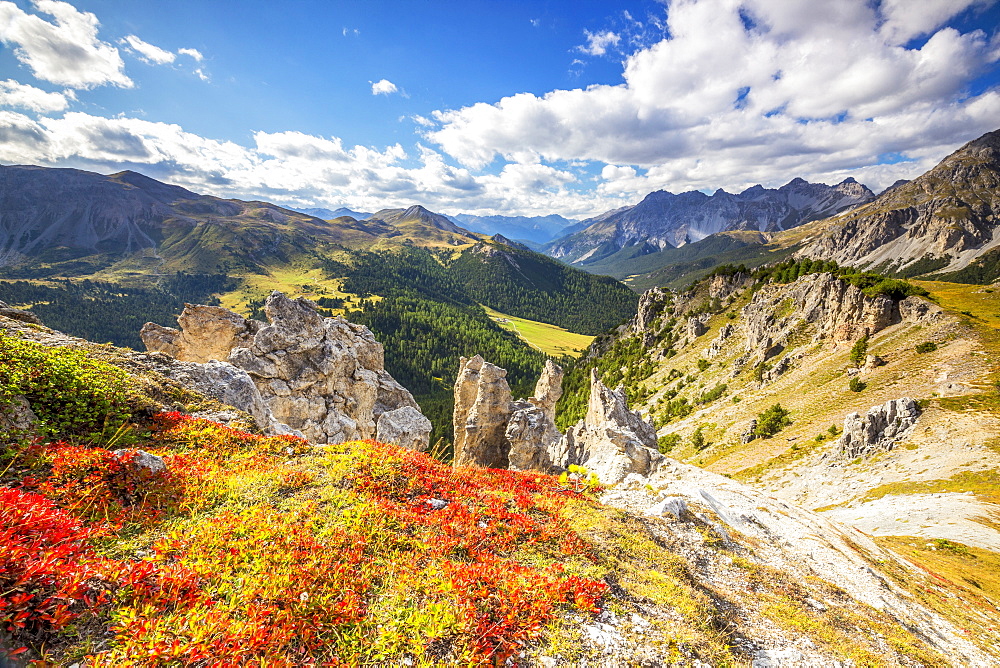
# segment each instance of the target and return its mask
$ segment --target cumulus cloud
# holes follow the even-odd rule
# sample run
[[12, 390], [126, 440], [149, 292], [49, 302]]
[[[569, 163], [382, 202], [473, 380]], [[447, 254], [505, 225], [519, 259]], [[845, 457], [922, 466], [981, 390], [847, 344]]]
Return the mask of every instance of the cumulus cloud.
[[65, 93], [53, 92], [47, 92], [32, 86], [9, 79], [0, 83], [0, 106], [16, 107], [42, 113], [47, 113], [64, 111], [68, 106], [70, 100], [74, 97], [71, 90]]
[[584, 30], [586, 38], [586, 44], [577, 47], [578, 50], [593, 56], [597, 56], [604, 55], [610, 47], [618, 45], [621, 40], [619, 35], [609, 30], [593, 33], [588, 30]]
[[204, 55], [198, 50], [193, 48], [181, 48], [176, 52], [180, 55], [185, 55], [190, 57], [194, 59], [195, 61], [200, 62], [204, 59]]
[[[824, 180], [844, 175], [844, 170], [877, 165], [881, 154], [900, 153], [910, 159], [891, 169], [859, 171], [884, 180], [910, 170], [907, 177], [963, 141], [996, 128], [1000, 105], [996, 89], [970, 96], [967, 84], [997, 64], [998, 51], [981, 31], [963, 33], [941, 24], [970, 3], [927, 3], [938, 10], [914, 10], [923, 18], [902, 24], [903, 6], [909, 11], [914, 3], [883, 3], [883, 10], [865, 0], [819, 3], [808, 0], [676, 0], [667, 7], [665, 38], [635, 52], [624, 62], [623, 84], [554, 91], [541, 95], [522, 93], [454, 110], [437, 111], [432, 116], [441, 126], [423, 131], [428, 140], [469, 168], [482, 169], [498, 158], [513, 163], [589, 161], [642, 168], [645, 173], [624, 179], [636, 188], [635, 195], [658, 188], [739, 190], [755, 183], [777, 186], [795, 176]], [[900, 35], [930, 32], [924, 43], [909, 47], [899, 44]], [[617, 168], [608, 173], [623, 181]]]
[[388, 95], [399, 91], [396, 85], [386, 79], [382, 79], [372, 83], [372, 95]]
[[918, 3], [907, 0], [883, 0], [880, 9], [885, 21], [879, 32], [892, 44], [904, 44], [913, 38], [928, 34], [940, 27], [951, 18], [971, 7], [978, 6], [984, 8], [995, 4], [995, 0], [922, 0]]
[[34, 6], [37, 11], [52, 17], [52, 22], [24, 11], [11, 1], [0, 2], [0, 41], [13, 48], [15, 57], [29, 68], [36, 78], [71, 88], [84, 89], [102, 85], [130, 87], [134, 84], [124, 73], [124, 64], [118, 51], [114, 46], [98, 39], [98, 20], [92, 13], [79, 11], [70, 4], [53, 0], [35, 0]]
[[173, 63], [176, 58], [175, 54], [155, 46], [144, 41], [134, 35], [129, 35], [121, 40], [122, 44], [126, 45], [140, 57], [144, 61], [153, 64], [168, 64]]

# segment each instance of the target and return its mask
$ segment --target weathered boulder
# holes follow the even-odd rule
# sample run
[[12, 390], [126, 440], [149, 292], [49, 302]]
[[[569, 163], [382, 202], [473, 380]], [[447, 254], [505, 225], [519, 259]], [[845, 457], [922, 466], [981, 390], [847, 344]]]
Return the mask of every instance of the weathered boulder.
[[870, 408], [863, 417], [857, 412], [849, 414], [845, 417], [843, 432], [833, 451], [834, 458], [845, 459], [854, 459], [860, 457], [868, 457], [878, 452], [890, 450], [911, 431], [921, 412], [917, 403], [912, 398], [904, 397]]
[[651, 474], [665, 457], [656, 450], [657, 438], [655, 428], [638, 413], [628, 409], [624, 391], [608, 389], [599, 379], [595, 371], [591, 371], [591, 389], [586, 418], [569, 430], [557, 446], [557, 464], [565, 467], [571, 464], [579, 464], [596, 474], [602, 483], [611, 484], [619, 482], [632, 472], [646, 477]]
[[195, 362], [207, 362], [211, 360], [227, 360], [232, 349], [238, 347], [248, 347], [259, 330], [264, 327], [264, 323], [246, 318], [221, 307], [187, 304], [178, 319], [179, 330], [147, 322], [139, 333], [147, 350], [166, 353], [179, 360]]
[[898, 305], [899, 310], [902, 321], [910, 323], [922, 323], [934, 321], [941, 317], [943, 312], [940, 308], [917, 296], [909, 296], [900, 301]]
[[469, 358], [462, 357], [454, 388], [455, 405], [453, 417], [454, 427], [454, 466], [476, 466], [492, 468], [508, 468], [510, 445], [506, 435], [507, 426], [513, 411], [511, 393], [506, 378], [506, 370], [487, 362], [479, 354]]
[[0, 430], [5, 431], [31, 432], [38, 421], [37, 417], [31, 409], [30, 404], [24, 396], [15, 396], [7, 404], [0, 404]]
[[704, 315], [700, 316], [693, 316], [688, 318], [686, 324], [686, 332], [689, 342], [702, 335], [708, 331], [708, 327], [706, 326], [707, 316]]
[[117, 457], [124, 458], [129, 457], [129, 463], [133, 469], [137, 470], [142, 469], [153, 475], [157, 474], [166, 470], [167, 466], [163, 458], [140, 449], [117, 449], [111, 453]]
[[430, 421], [417, 409], [410, 406], [403, 406], [397, 409], [383, 412], [378, 418], [376, 425], [376, 440], [385, 443], [393, 443], [412, 450], [423, 451], [427, 449], [432, 425]]
[[313, 302], [303, 298], [293, 300], [276, 291], [269, 296], [265, 304], [265, 312], [270, 324], [256, 332], [249, 346], [236, 348], [229, 354], [229, 361], [249, 374], [276, 419], [299, 431], [314, 443], [337, 443], [347, 440], [376, 438], [376, 421], [381, 414], [406, 406], [419, 410], [411, 394], [384, 371], [384, 350], [367, 328], [347, 321], [343, 317], [322, 318]]
[[747, 444], [751, 442], [756, 438], [757, 420], [754, 418], [748, 422], [747, 427], [741, 435], [741, 444]]

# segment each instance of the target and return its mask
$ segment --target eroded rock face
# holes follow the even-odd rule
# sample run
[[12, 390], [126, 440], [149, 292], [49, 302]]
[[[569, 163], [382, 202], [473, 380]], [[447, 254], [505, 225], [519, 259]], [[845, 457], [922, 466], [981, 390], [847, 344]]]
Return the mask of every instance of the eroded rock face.
[[850, 459], [861, 457], [868, 457], [879, 452], [891, 450], [897, 442], [909, 434], [920, 414], [920, 408], [912, 398], [904, 397], [870, 408], [863, 417], [858, 413], [848, 414], [845, 418], [843, 433], [833, 452], [835, 458]]
[[0, 300], [0, 315], [18, 321], [31, 324], [42, 325], [42, 321], [32, 312], [11, 307]]
[[555, 426], [555, 406], [562, 394], [561, 384], [564, 373], [560, 367], [548, 359], [535, 388], [534, 396], [514, 403], [512, 413], [507, 426], [505, 434], [509, 444], [509, 468], [516, 470], [536, 470], [546, 472], [552, 470], [554, 466], [553, 457], [554, 451], [562, 435]]
[[32, 410], [28, 401], [24, 396], [15, 396], [8, 403], [0, 405], [0, 430], [5, 431], [30, 432], [34, 430], [34, 425], [38, 423], [38, 418]]
[[187, 304], [178, 319], [180, 330], [162, 326], [155, 323], [146, 323], [139, 333], [148, 351], [164, 352], [179, 360], [195, 362], [207, 362], [211, 360], [227, 361], [231, 350], [238, 347], [249, 347], [256, 333], [265, 326], [261, 322], [247, 319], [222, 307]]
[[562, 466], [579, 463], [598, 476], [602, 483], [611, 484], [621, 481], [629, 474], [650, 475], [664, 458], [657, 450], [657, 438], [655, 428], [637, 412], [629, 410], [624, 392], [607, 388], [598, 378], [596, 371], [591, 372], [591, 391], [586, 418], [570, 429], [558, 445], [557, 456]]
[[270, 324], [257, 332], [249, 346], [234, 348], [228, 360], [249, 374], [276, 419], [303, 433], [308, 439], [316, 443], [337, 443], [347, 440], [376, 438], [376, 421], [381, 414], [405, 406], [420, 410], [411, 394], [384, 371], [384, 350], [367, 328], [348, 322], [343, 317], [323, 318], [311, 301], [303, 298], [293, 300], [278, 292], [273, 292], [266, 301], [265, 312]]
[[261, 395], [255, 383], [247, 372], [227, 362], [212, 360], [204, 363], [180, 361], [164, 355], [149, 355], [148, 365], [162, 375], [196, 391], [249, 414], [254, 418], [259, 428], [267, 434], [285, 434], [302, 435], [276, 419]]
[[510, 445], [506, 435], [507, 426], [513, 411], [511, 392], [506, 379], [506, 370], [485, 361], [479, 354], [471, 358], [462, 357], [454, 388], [455, 403], [454, 414], [454, 466], [476, 466], [492, 468], [508, 468]]
[[749, 353], [780, 344], [788, 339], [796, 327], [806, 324], [814, 325], [816, 337], [837, 342], [855, 341], [865, 335], [871, 336], [892, 323], [896, 310], [894, 301], [887, 296], [868, 297], [860, 289], [841, 280], [827, 272], [804, 276], [788, 286], [772, 285], [760, 290], [743, 310], [746, 333], [746, 348]]
[[[269, 296], [264, 307], [269, 326], [216, 307], [188, 306], [179, 320], [181, 331], [147, 325], [143, 331], [143, 340], [151, 350], [160, 350], [188, 362], [222, 358], [248, 376], [273, 419], [317, 444], [376, 438], [379, 416], [406, 406], [420, 412], [411, 394], [384, 370], [384, 350], [368, 329], [339, 317], [323, 319], [312, 302], [303, 298], [293, 300], [276, 291]], [[238, 376], [221, 364], [204, 363], [208, 366], [181, 370], [194, 378], [208, 375], [210, 379], [203, 392], [253, 414], [259, 421], [266, 418], [244, 382], [234, 379], [235, 388], [227, 388], [222, 375]], [[429, 431], [423, 423], [400, 414], [386, 421], [386, 429], [400, 442], [427, 449]], [[414, 432], [401, 431], [403, 424], [410, 425]]]

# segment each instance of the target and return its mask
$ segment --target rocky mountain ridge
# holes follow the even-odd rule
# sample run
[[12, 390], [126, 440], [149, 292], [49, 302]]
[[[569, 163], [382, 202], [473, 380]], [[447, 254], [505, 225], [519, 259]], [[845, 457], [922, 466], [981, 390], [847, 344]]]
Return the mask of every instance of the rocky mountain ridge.
[[987, 134], [962, 146], [928, 172], [911, 181], [895, 185], [868, 204], [836, 217], [807, 238], [798, 252], [800, 256], [835, 260], [839, 263], [862, 267], [881, 267], [885, 270], [921, 273], [959, 271], [998, 246], [1000, 238], [997, 234], [997, 212], [1000, 208], [1000, 130]]
[[850, 178], [834, 186], [815, 184], [797, 178], [776, 189], [766, 189], [758, 185], [737, 194], [731, 194], [720, 189], [710, 196], [698, 191], [675, 194], [663, 190], [651, 193], [635, 206], [608, 212], [589, 221], [589, 226], [573, 235], [555, 240], [546, 246], [546, 252], [554, 257], [582, 266], [602, 259], [626, 247], [643, 246], [651, 252], [668, 248], [676, 248], [719, 232], [737, 230], [772, 232], [789, 229], [833, 214], [874, 199], [874, 194], [863, 185]]

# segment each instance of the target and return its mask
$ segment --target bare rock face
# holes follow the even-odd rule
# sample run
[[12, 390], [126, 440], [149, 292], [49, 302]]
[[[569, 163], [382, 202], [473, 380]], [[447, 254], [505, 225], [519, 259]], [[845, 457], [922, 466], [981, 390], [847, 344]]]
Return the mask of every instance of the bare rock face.
[[427, 449], [429, 441], [432, 424], [420, 411], [411, 406], [403, 406], [394, 410], [383, 412], [378, 418], [376, 426], [376, 440], [385, 443], [396, 444], [412, 450], [423, 451]]
[[596, 474], [602, 483], [609, 484], [620, 482], [629, 474], [650, 475], [665, 458], [656, 448], [657, 440], [655, 428], [641, 417], [639, 413], [629, 410], [624, 392], [607, 388], [597, 377], [596, 371], [591, 372], [591, 391], [586, 418], [570, 429], [560, 442], [558, 449], [562, 465], [579, 464]]
[[721, 351], [722, 347], [727, 339], [731, 336], [735, 330], [734, 325], [727, 323], [721, 327], [717, 336], [711, 343], [705, 353], [706, 359], [714, 359]]
[[302, 435], [276, 419], [250, 376], [246, 371], [226, 362], [215, 360], [202, 363], [179, 361], [164, 355], [148, 355], [147, 364], [160, 374], [196, 391], [249, 414], [255, 419], [259, 428], [267, 434], [285, 434]]
[[248, 347], [259, 330], [264, 327], [263, 323], [247, 319], [222, 307], [186, 304], [182, 313], [178, 318], [179, 330], [147, 322], [139, 333], [148, 350], [156, 352], [164, 352], [179, 360], [195, 362], [207, 362], [211, 360], [227, 360], [232, 349], [239, 347]]
[[[143, 339], [149, 349], [164, 352], [187, 362], [203, 362], [202, 366], [183, 367], [175, 372], [188, 375], [202, 392], [254, 415], [264, 429], [281, 430], [275, 424], [286, 425], [290, 433], [300, 433], [315, 443], [335, 443], [347, 440], [377, 438], [377, 421], [382, 414], [406, 407], [420, 411], [411, 394], [384, 370], [384, 350], [367, 328], [337, 318], [322, 318], [313, 303], [303, 298], [292, 300], [279, 292], [272, 292], [265, 305], [269, 326], [217, 307], [187, 306], [179, 320], [181, 331], [148, 324], [143, 329]], [[395, 441], [426, 449], [430, 433], [423, 423], [400, 414], [385, 422]], [[263, 403], [262, 407], [241, 375], [249, 378]], [[402, 430], [403, 424], [409, 424], [413, 431]], [[209, 361], [228, 360], [230, 364]]]
[[796, 327], [806, 324], [814, 326], [816, 337], [841, 342], [853, 341], [865, 335], [871, 336], [892, 323], [896, 309], [894, 301], [886, 296], [868, 297], [858, 288], [827, 273], [805, 275], [788, 286], [774, 285], [760, 290], [742, 311], [746, 329], [747, 351], [755, 351], [787, 341]]
[[163, 458], [140, 449], [119, 449], [113, 451], [113, 454], [119, 457], [130, 457], [129, 462], [132, 468], [137, 470], [144, 469], [151, 475], [159, 474], [167, 469], [166, 463]]
[[303, 433], [308, 439], [316, 443], [337, 443], [347, 440], [376, 438], [376, 421], [381, 414], [405, 406], [420, 410], [411, 394], [384, 371], [384, 350], [367, 328], [349, 322], [341, 317], [323, 318], [318, 312], [315, 304], [304, 298], [292, 300], [276, 290], [266, 300], [265, 311], [270, 324], [257, 332], [249, 346], [234, 348], [229, 357], [230, 362], [247, 371], [276, 419]]
[[859, 457], [868, 457], [879, 452], [891, 450], [897, 442], [909, 434], [920, 414], [920, 408], [912, 398], [904, 397], [870, 408], [864, 417], [857, 413], [851, 413], [845, 417], [843, 433], [833, 452], [835, 458], [852, 460]]
[[703, 316], [691, 317], [688, 318], [686, 325], [686, 333], [689, 340], [693, 340], [698, 337], [707, 332], [708, 328], [705, 323], [707, 321], [707, 317]]
[[461, 357], [459, 373], [454, 386], [455, 405], [454, 412], [454, 466], [476, 466], [492, 468], [508, 468], [510, 445], [506, 435], [507, 426], [513, 411], [511, 392], [506, 379], [506, 370], [485, 361], [479, 354], [471, 358]]
[[943, 312], [940, 308], [917, 296], [911, 296], [905, 298], [899, 302], [898, 306], [902, 321], [910, 323], [920, 323], [931, 322], [940, 318]]
[[536, 470], [546, 472], [553, 469], [553, 457], [554, 451], [562, 435], [555, 426], [555, 406], [562, 393], [561, 383], [564, 373], [560, 367], [548, 359], [535, 388], [534, 396], [514, 403], [512, 414], [508, 422], [505, 435], [509, 444], [509, 468], [516, 470]]

